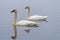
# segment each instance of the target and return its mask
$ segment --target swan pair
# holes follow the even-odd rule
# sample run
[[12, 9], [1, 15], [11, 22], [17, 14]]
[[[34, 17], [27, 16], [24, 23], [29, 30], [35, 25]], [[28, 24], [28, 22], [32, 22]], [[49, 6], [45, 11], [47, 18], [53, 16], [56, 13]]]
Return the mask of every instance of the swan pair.
[[28, 9], [28, 15], [26, 19], [27, 20], [22, 20], [16, 23], [17, 15], [17, 10], [15, 9], [10, 12], [13, 13], [14, 13], [14, 20], [13, 25], [24, 26], [33, 26], [37, 27], [37, 23], [32, 21], [38, 21], [44, 19], [44, 21], [47, 17], [48, 16], [43, 16], [35, 15], [30, 17], [30, 6], [26, 6], [25, 9]]
[[[16, 25], [19, 26], [27, 26], [32, 27], [30, 26], [38, 27], [36, 22], [32, 22], [35, 21], [44, 20], [48, 17], [47, 16], [43, 16], [35, 15], [30, 17], [30, 6], [26, 6], [25, 9], [28, 9], [28, 14], [26, 20], [22, 20], [18, 22], [16, 22], [17, 20], [17, 10], [15, 9], [12, 10], [11, 13], [14, 13], [14, 17], [13, 26], [14, 26], [15, 34], [12, 38], [13, 40], [15, 38], [16, 40], [16, 33], [17, 35], [15, 28], [16, 30]], [[28, 30], [27, 33], [29, 30], [28, 28]]]
[[15, 9], [10, 12], [13, 13], [14, 13], [14, 18], [13, 25], [22, 26], [30, 26], [28, 27], [33, 26], [38, 27], [36, 22], [26, 20], [22, 20], [16, 23], [17, 15], [17, 10]]

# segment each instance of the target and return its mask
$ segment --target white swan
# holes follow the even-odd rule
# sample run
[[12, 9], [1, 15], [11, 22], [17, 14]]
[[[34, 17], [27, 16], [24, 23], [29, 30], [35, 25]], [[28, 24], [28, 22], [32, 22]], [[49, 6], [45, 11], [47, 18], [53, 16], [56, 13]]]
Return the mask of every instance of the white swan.
[[28, 9], [28, 15], [26, 19], [29, 20], [34, 21], [45, 20], [46, 20], [47, 16], [40, 16], [38, 15], [30, 16], [30, 6], [26, 6], [25, 9]]
[[14, 19], [13, 25], [24, 26], [36, 26], [37, 28], [37, 23], [35, 22], [30, 21], [26, 20], [22, 20], [16, 23], [17, 15], [17, 10], [15, 9], [10, 12], [12, 13], [13, 11], [15, 15], [13, 16], [15, 16]]

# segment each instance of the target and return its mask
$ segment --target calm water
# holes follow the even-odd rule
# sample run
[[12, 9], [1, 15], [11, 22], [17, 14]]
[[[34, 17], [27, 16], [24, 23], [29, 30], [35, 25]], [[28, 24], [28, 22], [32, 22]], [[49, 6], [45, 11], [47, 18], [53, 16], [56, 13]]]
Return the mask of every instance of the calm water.
[[17, 39], [15, 40], [60, 40], [60, 0], [0, 0], [0, 40], [12, 40], [11, 37], [12, 36], [14, 35], [14, 31], [12, 23], [13, 21], [13, 16], [15, 16], [11, 13], [9, 12], [13, 9], [16, 8], [18, 12], [18, 16], [17, 21], [21, 20], [26, 18], [27, 14], [27, 10], [23, 9], [28, 5], [32, 6], [31, 7], [31, 15], [37, 15], [35, 14], [40, 15], [46, 16], [44, 15], [48, 16], [48, 22], [41, 22], [39, 23], [39, 27], [34, 28], [36, 27], [32, 28], [30, 28], [30, 32], [28, 34], [25, 30], [25, 27], [18, 27], [17, 25]]

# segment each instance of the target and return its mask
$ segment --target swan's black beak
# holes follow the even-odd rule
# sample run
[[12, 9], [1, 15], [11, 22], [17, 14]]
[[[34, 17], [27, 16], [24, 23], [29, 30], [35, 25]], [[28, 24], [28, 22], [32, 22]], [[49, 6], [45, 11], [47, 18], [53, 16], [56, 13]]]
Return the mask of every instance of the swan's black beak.
[[12, 9], [11, 13], [14, 12]]
[[25, 7], [26, 10], [28, 7]]
[[11, 13], [15, 11], [16, 10], [12, 10]]

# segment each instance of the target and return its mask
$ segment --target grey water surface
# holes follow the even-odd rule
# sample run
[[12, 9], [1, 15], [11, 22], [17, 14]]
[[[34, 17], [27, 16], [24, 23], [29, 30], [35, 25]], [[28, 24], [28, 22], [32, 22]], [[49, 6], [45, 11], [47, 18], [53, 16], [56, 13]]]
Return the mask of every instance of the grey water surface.
[[28, 5], [32, 6], [31, 7], [31, 12], [30, 10], [31, 15], [37, 15], [48, 16], [47, 20], [49, 21], [47, 22], [41, 22], [39, 23], [39, 27], [34, 28], [30, 28], [30, 31], [28, 32], [26, 32], [24, 27], [18, 27], [17, 25], [17, 36], [16, 40], [60, 40], [60, 0], [0, 0], [0, 40], [12, 40], [14, 39], [10, 39], [12, 38], [10, 37], [14, 35], [14, 31], [12, 23], [13, 23], [13, 17], [14, 17], [13, 13], [9, 12], [12, 11], [10, 10], [17, 9], [18, 13], [18, 16], [17, 21], [21, 20], [26, 18], [27, 14], [27, 10], [25, 9], [24, 8]]

